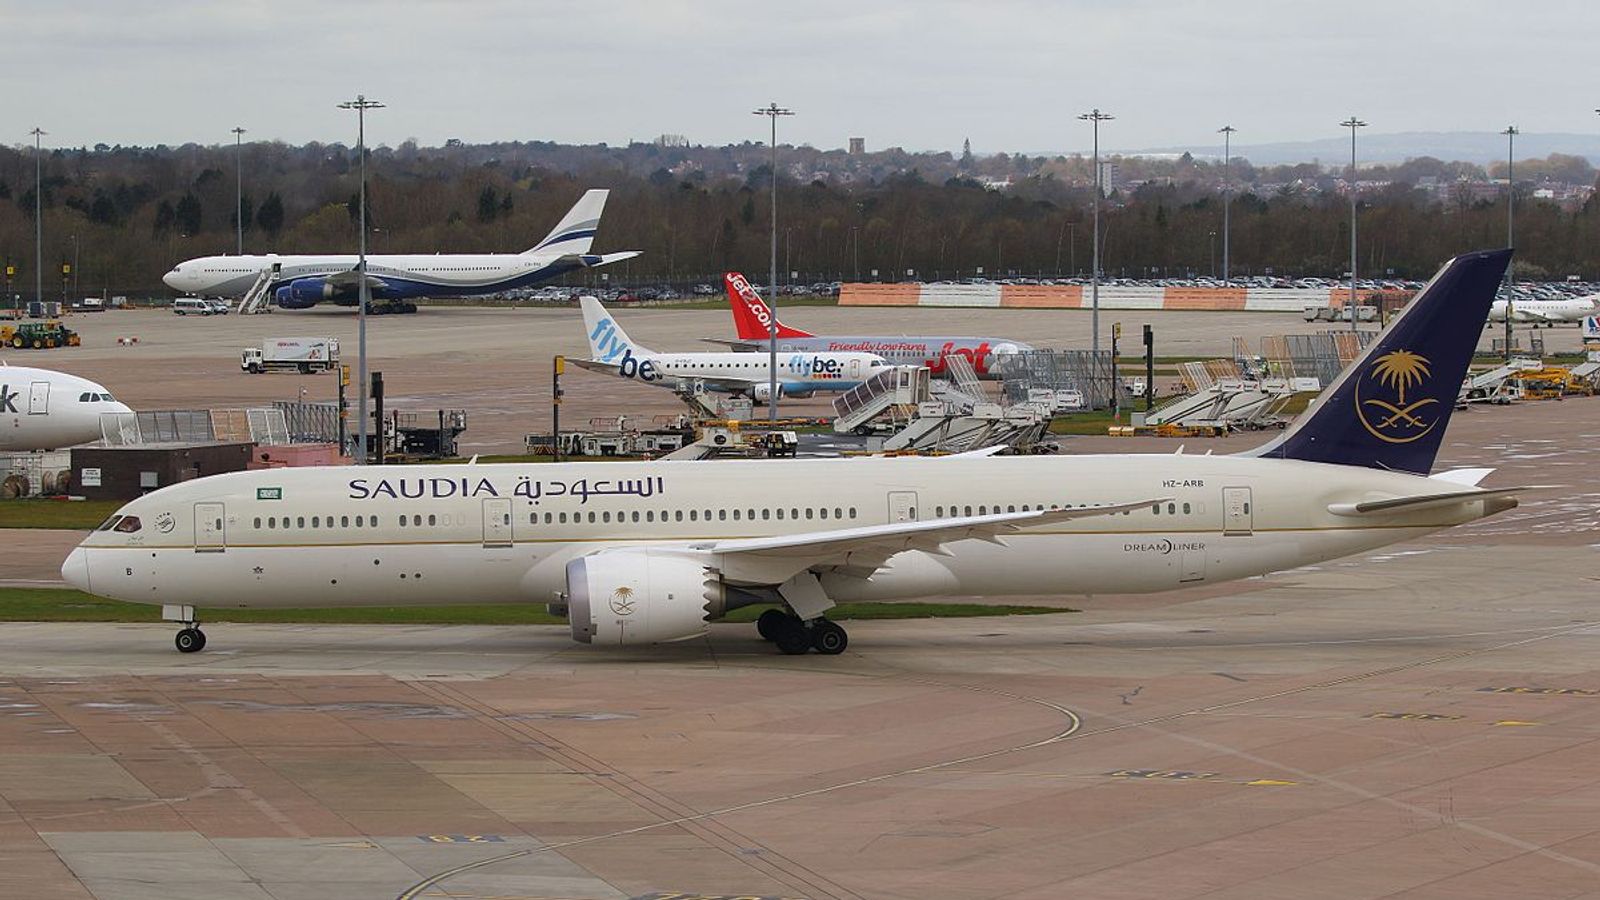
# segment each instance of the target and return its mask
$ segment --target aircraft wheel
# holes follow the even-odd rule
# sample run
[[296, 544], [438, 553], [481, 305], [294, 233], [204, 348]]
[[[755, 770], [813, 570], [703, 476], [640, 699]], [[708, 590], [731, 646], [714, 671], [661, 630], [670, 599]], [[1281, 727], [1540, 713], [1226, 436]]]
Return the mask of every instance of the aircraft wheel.
[[836, 655], [842, 653], [848, 645], [848, 636], [846, 631], [838, 624], [826, 619], [821, 619], [811, 627], [811, 645], [818, 653], [826, 655]]
[[756, 622], [758, 632], [762, 639], [768, 641], [775, 641], [780, 630], [791, 617], [781, 610], [777, 609], [768, 609], [760, 614]]
[[197, 627], [189, 627], [179, 631], [175, 638], [175, 646], [181, 653], [190, 653], [197, 652], [203, 649], [206, 643], [205, 634]]
[[800, 620], [786, 616], [775, 636], [774, 640], [779, 650], [786, 655], [799, 655], [808, 652], [811, 648], [812, 643], [809, 629]]

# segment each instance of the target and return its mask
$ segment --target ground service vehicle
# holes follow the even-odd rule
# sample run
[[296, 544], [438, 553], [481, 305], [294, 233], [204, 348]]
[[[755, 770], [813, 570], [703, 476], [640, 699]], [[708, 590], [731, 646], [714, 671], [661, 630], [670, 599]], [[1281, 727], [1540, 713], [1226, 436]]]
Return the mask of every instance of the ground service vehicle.
[[14, 326], [0, 326], [0, 344], [18, 349], [46, 349], [64, 346], [79, 346], [81, 340], [78, 334], [57, 321], [52, 320], [44, 322], [24, 322]]
[[286, 371], [290, 370], [306, 373], [334, 368], [339, 364], [339, 344], [336, 338], [264, 338], [261, 348], [245, 347], [241, 354], [241, 370], [254, 374], [270, 371]]

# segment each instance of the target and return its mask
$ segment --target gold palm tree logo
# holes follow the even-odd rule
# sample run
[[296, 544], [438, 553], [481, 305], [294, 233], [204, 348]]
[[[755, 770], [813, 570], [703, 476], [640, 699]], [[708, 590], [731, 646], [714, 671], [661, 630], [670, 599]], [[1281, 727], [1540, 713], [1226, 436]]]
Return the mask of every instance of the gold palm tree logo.
[[[1375, 398], [1362, 399], [1358, 380], [1356, 391], [1356, 411], [1361, 424], [1374, 436], [1388, 443], [1409, 443], [1430, 433], [1439, 420], [1427, 421], [1417, 412], [1440, 401], [1435, 397], [1425, 397], [1411, 402], [1407, 402], [1407, 392], [1425, 382], [1431, 375], [1429, 360], [1414, 352], [1402, 349], [1389, 352], [1377, 358], [1370, 371], [1372, 379], [1395, 394], [1396, 402]], [[1370, 418], [1368, 407], [1378, 412]]]
[[633, 597], [635, 592], [631, 587], [621, 586], [613, 591], [609, 604], [615, 614], [622, 615], [629, 615], [633, 611], [635, 604]]
[[1398, 405], [1403, 408], [1406, 404], [1406, 391], [1411, 387], [1421, 384], [1430, 374], [1429, 363], [1427, 359], [1409, 350], [1396, 350], [1378, 358], [1372, 370], [1373, 377], [1380, 383], [1396, 391], [1398, 398]]

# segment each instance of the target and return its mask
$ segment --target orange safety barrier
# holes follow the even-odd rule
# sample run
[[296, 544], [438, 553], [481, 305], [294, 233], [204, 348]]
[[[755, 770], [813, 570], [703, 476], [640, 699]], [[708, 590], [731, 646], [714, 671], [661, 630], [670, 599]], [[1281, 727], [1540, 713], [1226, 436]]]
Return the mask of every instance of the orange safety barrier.
[[1083, 287], [1075, 285], [1001, 285], [1000, 307], [1005, 308], [1083, 308]]
[[866, 284], [850, 283], [842, 285], [839, 302], [839, 306], [915, 306], [919, 303], [922, 285], [914, 283], [896, 284]]
[[1209, 310], [1224, 311], [1245, 309], [1248, 292], [1246, 288], [1165, 287], [1163, 295], [1163, 310]]

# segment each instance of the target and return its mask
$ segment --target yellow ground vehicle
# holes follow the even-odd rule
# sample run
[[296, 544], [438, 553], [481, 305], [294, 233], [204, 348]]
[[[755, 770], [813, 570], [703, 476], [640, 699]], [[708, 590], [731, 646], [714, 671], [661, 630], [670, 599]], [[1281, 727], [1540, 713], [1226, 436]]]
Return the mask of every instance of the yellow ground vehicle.
[[43, 322], [24, 322], [14, 325], [0, 325], [0, 345], [18, 349], [47, 349], [65, 346], [79, 346], [82, 340], [77, 333], [54, 319]]

